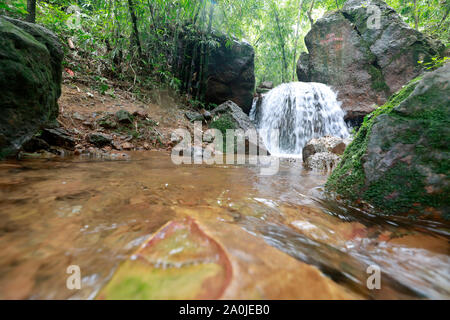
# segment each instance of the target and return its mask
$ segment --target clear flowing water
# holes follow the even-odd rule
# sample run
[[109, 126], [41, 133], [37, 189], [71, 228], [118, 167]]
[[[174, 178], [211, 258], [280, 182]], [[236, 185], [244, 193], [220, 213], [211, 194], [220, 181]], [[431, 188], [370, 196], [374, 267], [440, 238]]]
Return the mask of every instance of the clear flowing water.
[[[0, 162], [0, 299], [18, 298], [41, 299], [93, 298], [112, 276], [121, 262], [129, 258], [138, 247], [154, 232], [181, 213], [189, 213], [219, 230], [230, 226], [251, 237], [241, 241], [237, 233], [234, 241], [239, 250], [225, 246], [225, 250], [258, 264], [249, 239], [255, 239], [298, 260], [316, 267], [338, 284], [363, 298], [385, 299], [424, 298], [450, 299], [450, 269], [449, 226], [435, 222], [416, 221], [412, 222], [398, 218], [381, 218], [326, 198], [321, 188], [327, 177], [324, 173], [304, 171], [301, 162], [282, 160], [279, 173], [273, 176], [261, 176], [257, 166], [201, 165], [173, 166], [169, 154], [149, 152], [144, 153], [132, 153], [130, 159], [125, 161], [99, 161], [94, 159], [72, 158], [60, 160], [36, 160]], [[380, 265], [382, 273], [382, 290], [368, 290], [366, 286], [367, 267], [372, 264]], [[68, 265], [79, 265], [82, 272], [82, 290], [69, 291], [66, 286]], [[256, 268], [249, 271], [251, 284], [264, 280], [252, 274]], [[286, 272], [279, 270], [281, 277], [290, 275]]]
[[[278, 155], [286, 154], [293, 155], [301, 155], [302, 149], [309, 140], [329, 135], [344, 138], [349, 136], [348, 129], [344, 121], [344, 113], [335, 93], [326, 84], [316, 83], [292, 82], [279, 85], [263, 96], [261, 101], [254, 101], [250, 116], [260, 130], [263, 139], [271, 154]], [[273, 130], [279, 130], [279, 143], [272, 136]]]

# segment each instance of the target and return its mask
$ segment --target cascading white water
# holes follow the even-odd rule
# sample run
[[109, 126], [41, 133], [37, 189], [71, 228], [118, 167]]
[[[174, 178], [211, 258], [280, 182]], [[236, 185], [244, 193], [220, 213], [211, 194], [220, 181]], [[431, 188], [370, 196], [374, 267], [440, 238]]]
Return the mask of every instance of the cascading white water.
[[[255, 122], [266, 146], [272, 155], [301, 155], [302, 149], [309, 140], [327, 135], [346, 138], [350, 135], [344, 120], [344, 113], [335, 93], [326, 84], [316, 83], [292, 82], [279, 85], [263, 96], [261, 101], [255, 100], [250, 115], [250, 119]], [[271, 139], [271, 133], [274, 129], [279, 130], [279, 144]]]

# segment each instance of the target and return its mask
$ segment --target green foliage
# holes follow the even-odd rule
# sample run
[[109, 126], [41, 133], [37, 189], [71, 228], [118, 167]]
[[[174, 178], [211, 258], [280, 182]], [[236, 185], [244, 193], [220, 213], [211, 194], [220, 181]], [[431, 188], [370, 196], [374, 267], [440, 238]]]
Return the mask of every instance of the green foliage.
[[236, 129], [236, 127], [234, 121], [231, 117], [227, 115], [224, 115], [211, 122], [209, 126], [211, 128], [216, 129], [222, 132], [223, 135], [226, 135], [226, 130], [231, 129]]
[[386, 83], [384, 79], [384, 77], [380, 69], [379, 69], [374, 66], [370, 65], [368, 71], [371, 76], [372, 88], [378, 91], [385, 91], [389, 92], [389, 88]]
[[[426, 33], [442, 41], [446, 44], [448, 44], [450, 39], [450, 20], [447, 18], [450, 10], [450, 1], [446, 0], [386, 0], [387, 4], [395, 9], [411, 27], [416, 27], [416, 20], [417, 22], [417, 29]], [[416, 3], [414, 8], [414, 2]]]
[[424, 66], [426, 70], [431, 71], [443, 66], [446, 62], [450, 60], [450, 58], [446, 57], [441, 57], [437, 56], [432, 58], [432, 61], [428, 62], [420, 61], [418, 61], [418, 63], [423, 65]]
[[[142, 87], [150, 89], [163, 86], [186, 93], [189, 99], [203, 101], [205, 77], [207, 70], [208, 52], [218, 45], [212, 34], [215, 30], [228, 35], [228, 44], [232, 44], [232, 38], [245, 39], [255, 48], [255, 72], [257, 84], [269, 80], [276, 84], [296, 80], [296, 63], [301, 52], [306, 50], [303, 38], [311, 28], [311, 20], [315, 21], [327, 11], [343, 8], [345, 0], [194, 0], [113, 0], [109, 1], [89, 0], [50, 0], [37, 2], [37, 22], [51, 29], [61, 38], [68, 56], [65, 66], [75, 71], [132, 82], [132, 90], [139, 94]], [[415, 10], [412, 0], [387, 0], [388, 4], [400, 13], [407, 23], [448, 44], [450, 29], [448, 15], [450, 8], [450, 0], [417, 0]], [[195, 58], [190, 51], [180, 45], [180, 40], [187, 40], [196, 43], [201, 66], [180, 75], [181, 66], [177, 64], [177, 57], [182, 56], [191, 61]], [[26, 0], [1, 0], [0, 13], [22, 18], [26, 15]], [[385, 82], [374, 72], [372, 76], [374, 87], [378, 90], [386, 90]], [[73, 59], [73, 54], [67, 45], [69, 38], [74, 42], [79, 59]], [[426, 65], [434, 69], [443, 63], [435, 60], [435, 65]], [[107, 92], [106, 88], [102, 83], [98, 85], [100, 92]], [[198, 84], [190, 81], [195, 77]], [[132, 12], [136, 17], [136, 22], [132, 18]], [[74, 7], [79, 7], [79, 13]]]
[[[223, 138], [223, 150], [225, 153], [226, 149], [226, 145], [227, 141], [226, 136], [226, 131], [230, 129], [236, 129], [236, 126], [234, 120], [228, 115], [226, 114], [219, 117], [219, 118], [212, 121], [209, 126], [210, 128], [219, 130], [222, 134]], [[236, 151], [236, 144], [234, 147]]]
[[0, 15], [7, 15], [18, 18], [23, 18], [27, 13], [26, 6], [26, 2], [22, 0], [1, 0], [0, 3]]

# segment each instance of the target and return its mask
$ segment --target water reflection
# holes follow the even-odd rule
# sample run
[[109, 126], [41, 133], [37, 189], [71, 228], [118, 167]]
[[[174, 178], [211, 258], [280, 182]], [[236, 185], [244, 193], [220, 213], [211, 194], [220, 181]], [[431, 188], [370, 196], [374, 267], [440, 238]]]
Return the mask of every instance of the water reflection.
[[[75, 158], [62, 161], [33, 160], [18, 162], [4, 162], [0, 164], [0, 298], [58, 299], [77, 298], [92, 298], [105, 285], [121, 262], [126, 259], [154, 232], [177, 215], [179, 210], [188, 208], [197, 212], [196, 219], [211, 221], [216, 224], [233, 224], [262, 239], [270, 245], [299, 260], [318, 267], [323, 273], [338, 283], [367, 298], [450, 298], [449, 245], [448, 225], [420, 221], [413, 223], [399, 218], [381, 219], [369, 213], [328, 200], [322, 194], [321, 186], [326, 180], [326, 174], [304, 171], [299, 161], [282, 160], [279, 174], [270, 177], [259, 175], [259, 168], [248, 166], [174, 166], [168, 155], [160, 153], [131, 154], [130, 160], [118, 161], [98, 161]], [[74, 293], [66, 289], [66, 267], [75, 263], [83, 270], [82, 289]], [[371, 291], [366, 288], [366, 267], [371, 264], [379, 264], [383, 273], [382, 291]]]

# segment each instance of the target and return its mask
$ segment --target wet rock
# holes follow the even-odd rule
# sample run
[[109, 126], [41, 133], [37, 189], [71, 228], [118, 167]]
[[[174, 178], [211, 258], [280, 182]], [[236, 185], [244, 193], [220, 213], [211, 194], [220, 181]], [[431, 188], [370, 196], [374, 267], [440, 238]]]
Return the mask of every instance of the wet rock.
[[101, 133], [92, 133], [88, 135], [88, 141], [94, 145], [98, 147], [103, 147], [111, 144], [112, 142], [112, 137], [108, 135]]
[[[250, 130], [256, 133], [257, 132], [256, 128], [253, 123], [247, 115], [242, 110], [238, 105], [231, 101], [227, 101], [214, 109], [211, 113], [213, 117], [213, 120], [210, 124], [210, 128], [214, 128], [220, 130], [224, 136], [227, 129], [241, 129], [244, 133]], [[268, 150], [267, 150], [261, 137], [257, 134], [258, 148], [258, 154], [269, 154]], [[247, 136], [245, 137], [246, 149], [246, 153], [248, 153], [253, 142], [249, 140]]]
[[145, 111], [141, 110], [137, 110], [133, 112], [133, 116], [136, 117], [138, 117], [142, 119], [146, 119], [148, 115]]
[[185, 115], [188, 120], [192, 122], [197, 121], [203, 121], [204, 119], [203, 115], [197, 112], [190, 111], [186, 111], [188, 112], [185, 112]]
[[22, 146], [22, 150], [26, 152], [31, 153], [41, 150], [48, 150], [50, 149], [50, 145], [45, 141], [37, 137], [32, 137], [32, 138], [25, 142]]
[[340, 161], [341, 156], [344, 152], [346, 145], [350, 142], [337, 137], [325, 136], [326, 137], [317, 138], [310, 140], [305, 146], [302, 151], [302, 155], [304, 164], [307, 168], [311, 169], [326, 170], [332, 171]]
[[134, 148], [133, 144], [129, 143], [130, 142], [126, 142], [122, 144], [121, 147], [124, 150], [132, 150]]
[[14, 154], [19, 150], [22, 144], [36, 134], [42, 126], [55, 121], [59, 111], [57, 101], [61, 93], [61, 84], [63, 51], [57, 37], [51, 32], [41, 26], [6, 17], [0, 16], [0, 90], [1, 94], [0, 139], [0, 158]]
[[217, 107], [211, 112], [214, 119], [218, 119], [222, 116], [227, 116], [231, 119], [235, 126], [236, 127], [231, 129], [241, 129], [245, 131], [249, 129], [253, 129], [255, 128], [253, 124], [249, 118], [242, 110], [238, 105], [231, 101], [227, 101]]
[[[377, 105], [383, 105], [391, 94], [397, 91], [410, 80], [423, 72], [422, 65], [416, 61], [430, 61], [432, 57], [443, 52], [444, 48], [443, 44], [432, 40], [420, 32], [409, 27], [396, 12], [383, 1], [379, 0], [362, 1], [358, 0], [348, 0], [340, 11], [330, 12], [317, 21], [304, 39], [309, 53], [302, 53], [297, 66], [297, 73], [299, 81], [324, 83], [332, 86], [338, 93], [339, 100], [343, 102], [342, 108], [347, 112], [346, 120], [352, 120], [359, 124], [364, 116], [373, 111]], [[375, 6], [381, 10], [380, 26], [367, 27], [373, 12], [368, 10], [369, 6]]]
[[212, 119], [212, 115], [211, 112], [208, 111], [203, 109], [202, 111], [201, 109], [201, 113], [204, 118], [204, 119], [208, 121]]
[[264, 81], [266, 82], [262, 82], [256, 89], [256, 92], [259, 94], [263, 94], [268, 92], [272, 89], [274, 88], [273, 82], [268, 81]]
[[311, 76], [310, 78], [309, 69], [309, 63], [310, 65], [309, 58], [309, 54], [305, 52], [302, 52], [298, 61], [297, 66], [297, 73], [298, 81], [305, 82], [310, 82]]
[[115, 115], [118, 122], [124, 124], [132, 124], [133, 122], [133, 117], [128, 111], [124, 110], [118, 110]]
[[91, 129], [95, 128], [95, 123], [90, 121], [86, 121], [82, 123], [83, 125]]
[[99, 126], [100, 126], [106, 129], [114, 129], [118, 127], [118, 124], [113, 117], [109, 116], [106, 116], [102, 118], [98, 121]]
[[203, 137], [203, 141], [207, 143], [212, 143], [214, 141], [215, 137], [211, 133], [207, 132], [205, 133], [204, 133]]
[[352, 200], [362, 199], [386, 214], [402, 214], [422, 217], [428, 219], [450, 219], [450, 204], [448, 194], [450, 193], [449, 168], [450, 151], [448, 141], [450, 141], [450, 97], [448, 88], [450, 87], [450, 63], [430, 73], [426, 73], [423, 78], [412, 81], [394, 96], [366, 123], [361, 127], [354, 141], [346, 150], [342, 160], [327, 182], [327, 188], [337, 192], [343, 196]]
[[264, 81], [264, 83], [263, 81], [259, 87], [265, 89], [273, 89], [274, 87], [274, 86], [273, 82], [269, 81]]
[[337, 155], [329, 152], [320, 152], [312, 155], [308, 157], [304, 163], [305, 166], [309, 169], [323, 170], [327, 171], [331, 171], [336, 167], [339, 162], [341, 158]]
[[46, 141], [49, 145], [61, 147], [70, 150], [74, 150], [75, 145], [75, 141], [71, 136], [69, 132], [62, 128], [56, 128], [52, 129], [48, 128], [47, 129], [43, 129], [40, 138]]

